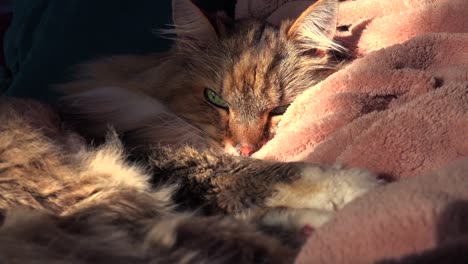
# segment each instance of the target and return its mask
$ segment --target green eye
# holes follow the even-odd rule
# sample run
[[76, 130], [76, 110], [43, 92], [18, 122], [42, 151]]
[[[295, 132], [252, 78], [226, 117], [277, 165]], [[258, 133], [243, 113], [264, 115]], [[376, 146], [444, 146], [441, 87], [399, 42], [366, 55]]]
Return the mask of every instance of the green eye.
[[228, 106], [224, 99], [218, 95], [213, 91], [211, 89], [205, 88], [204, 93], [204, 95], [207, 101], [214, 105], [214, 106], [225, 109], [228, 109]]
[[281, 106], [273, 109], [270, 113], [270, 115], [274, 116], [279, 115], [283, 115], [286, 111], [290, 105], [290, 104], [282, 106]]

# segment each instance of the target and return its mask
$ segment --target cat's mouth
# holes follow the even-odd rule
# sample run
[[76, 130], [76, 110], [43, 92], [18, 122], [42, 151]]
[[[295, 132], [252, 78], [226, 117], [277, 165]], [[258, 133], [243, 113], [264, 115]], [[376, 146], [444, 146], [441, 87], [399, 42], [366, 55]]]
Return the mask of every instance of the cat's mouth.
[[251, 122], [246, 122], [242, 123], [238, 121], [228, 123], [225, 134], [222, 140], [222, 145], [225, 153], [237, 156], [249, 157], [258, 151], [270, 140], [274, 137], [278, 120], [276, 117], [273, 124], [271, 116], [264, 116]]

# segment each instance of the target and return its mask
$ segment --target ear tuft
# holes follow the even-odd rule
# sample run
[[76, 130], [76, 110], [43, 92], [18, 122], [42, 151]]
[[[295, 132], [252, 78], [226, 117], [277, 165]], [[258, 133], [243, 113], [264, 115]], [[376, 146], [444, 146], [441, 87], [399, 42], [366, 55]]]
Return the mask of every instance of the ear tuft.
[[217, 39], [217, 35], [215, 30], [209, 19], [205, 15], [191, 0], [172, 0], [172, 10], [174, 26], [174, 30], [170, 33], [175, 33], [177, 36], [176, 40], [178, 45], [183, 49], [199, 49], [205, 47]]
[[336, 28], [338, 11], [338, 0], [319, 0], [304, 11], [296, 20], [289, 29], [287, 33], [288, 38], [298, 41], [305, 49], [316, 49], [324, 52], [330, 50], [343, 51], [344, 48], [332, 40], [336, 32]]

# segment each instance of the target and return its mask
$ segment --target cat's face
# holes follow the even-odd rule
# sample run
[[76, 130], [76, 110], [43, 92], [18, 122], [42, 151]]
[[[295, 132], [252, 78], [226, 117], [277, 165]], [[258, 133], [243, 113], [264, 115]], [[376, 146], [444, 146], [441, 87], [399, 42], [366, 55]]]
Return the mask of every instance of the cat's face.
[[[191, 90], [187, 95], [176, 97], [173, 102], [175, 110], [182, 116], [201, 129], [212, 139], [220, 144], [226, 152], [237, 155], [250, 156], [272, 138], [283, 113], [299, 94], [325, 78], [335, 70], [336, 65], [328, 55], [328, 51], [334, 47], [330, 39], [332, 30], [328, 27], [320, 28], [329, 23], [334, 30], [335, 12], [335, 1], [321, 0], [319, 4], [305, 11], [297, 21], [285, 21], [279, 28], [261, 22], [249, 21], [236, 22], [231, 29], [218, 24], [215, 32], [209, 21], [188, 1], [176, 1], [185, 5], [184, 14], [188, 12], [199, 21], [198, 35], [186, 35], [187, 31], [179, 34], [179, 51], [185, 58], [184, 70], [188, 70], [187, 85]], [[319, 21], [320, 26], [315, 27], [303, 24]], [[174, 13], [176, 25], [184, 22], [177, 21], [177, 9]], [[319, 8], [325, 8], [325, 14]]]

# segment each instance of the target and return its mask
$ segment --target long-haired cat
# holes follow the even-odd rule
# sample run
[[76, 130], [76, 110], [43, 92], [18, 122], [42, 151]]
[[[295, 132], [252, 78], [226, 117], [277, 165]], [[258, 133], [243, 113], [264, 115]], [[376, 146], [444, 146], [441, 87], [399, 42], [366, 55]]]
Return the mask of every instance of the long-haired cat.
[[[286, 21], [278, 28], [261, 21], [238, 21], [231, 23], [222, 17], [216, 16], [210, 20], [190, 1], [173, 1], [174, 29], [162, 32], [177, 34], [174, 47], [169, 53], [138, 56], [119, 56], [102, 59], [83, 65], [77, 80], [60, 87], [69, 95], [64, 100], [64, 105], [70, 107], [73, 114], [83, 114], [84, 120], [93, 121], [92, 131], [87, 127], [86, 132], [102, 136], [110, 122], [118, 132], [129, 132], [137, 142], [163, 142], [167, 141], [184, 143], [188, 140], [199, 144], [217, 148], [221, 147], [228, 153], [249, 156], [265, 144], [274, 134], [276, 125], [291, 102], [300, 94], [335, 71], [339, 62], [332, 56], [343, 49], [333, 41], [338, 5], [337, 1], [321, 1], [310, 7], [295, 21]], [[160, 121], [161, 103], [192, 126], [175, 125], [168, 128], [166, 123]]]
[[[375, 175], [364, 170], [322, 166], [300, 163], [278, 163], [247, 158], [274, 135], [274, 127], [281, 115], [298, 94], [334, 71], [336, 66], [328, 52], [339, 47], [332, 39], [338, 3], [333, 0], [321, 0], [307, 10], [294, 22], [286, 22], [279, 28], [256, 21], [240, 21], [230, 24], [217, 18], [209, 19], [189, 0], [173, 0], [176, 41], [174, 49], [163, 55], [113, 57], [84, 65], [77, 80], [61, 86], [69, 93], [63, 102], [82, 118], [79, 130], [89, 137], [107, 136], [106, 143], [98, 147], [90, 147], [81, 136], [70, 131], [50, 109], [37, 103], [6, 99], [0, 100], [0, 208], [4, 217], [0, 232], [0, 259], [10, 263], [202, 263], [283, 263], [292, 261], [296, 250], [295, 239], [275, 236], [277, 231], [294, 231], [308, 225], [318, 225], [329, 219], [334, 211], [378, 184]], [[114, 133], [107, 133], [109, 124], [124, 137], [130, 147], [138, 147], [138, 163], [129, 163], [121, 142]]]

